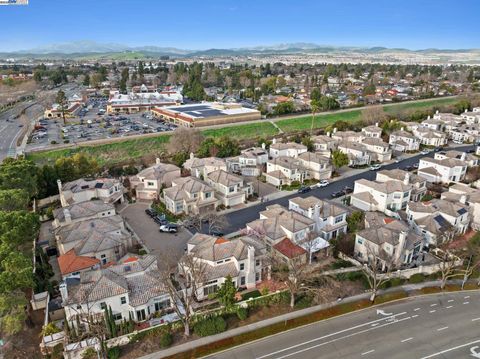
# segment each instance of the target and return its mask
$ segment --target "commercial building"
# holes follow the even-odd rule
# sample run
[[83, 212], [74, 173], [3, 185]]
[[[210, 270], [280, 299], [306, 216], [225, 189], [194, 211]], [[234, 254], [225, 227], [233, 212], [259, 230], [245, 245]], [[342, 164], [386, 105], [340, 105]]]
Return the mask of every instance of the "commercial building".
[[219, 125], [231, 123], [259, 120], [262, 117], [260, 111], [243, 107], [239, 104], [233, 103], [225, 103], [205, 102], [205, 103], [176, 106], [158, 107], [152, 109], [153, 115], [157, 117], [181, 126], [188, 127], [198, 127], [214, 125]]

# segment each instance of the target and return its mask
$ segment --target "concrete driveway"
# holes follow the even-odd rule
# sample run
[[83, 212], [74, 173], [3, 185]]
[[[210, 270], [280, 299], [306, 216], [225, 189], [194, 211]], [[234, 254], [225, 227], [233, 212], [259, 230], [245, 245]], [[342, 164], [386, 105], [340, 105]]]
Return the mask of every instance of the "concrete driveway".
[[166, 258], [175, 262], [178, 261], [183, 254], [188, 240], [192, 236], [190, 232], [182, 227], [179, 227], [178, 233], [172, 234], [159, 232], [159, 225], [145, 213], [145, 209], [150, 205], [146, 203], [135, 203], [127, 206], [121, 211], [121, 215], [141, 240], [145, 246], [149, 249], [151, 253], [158, 255], [161, 263]]

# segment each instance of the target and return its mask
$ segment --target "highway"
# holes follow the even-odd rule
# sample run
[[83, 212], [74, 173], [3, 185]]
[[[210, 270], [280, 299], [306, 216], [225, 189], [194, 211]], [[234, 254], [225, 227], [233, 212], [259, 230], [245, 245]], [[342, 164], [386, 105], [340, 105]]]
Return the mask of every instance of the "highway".
[[444, 359], [463, 358], [480, 358], [480, 291], [470, 292], [444, 293], [421, 297], [411, 298], [383, 306], [355, 312], [288, 331], [220, 353], [206, 357], [213, 359], [284, 359], [288, 358], [315, 359], [359, 358], [366, 359], [397, 359], [415, 358], [419, 359], [440, 358]]
[[[279, 204], [288, 208], [288, 203], [289, 199], [300, 196], [301, 197], [315, 196], [321, 199], [331, 199], [331, 193], [343, 190], [347, 186], [354, 188], [354, 181], [362, 178], [370, 180], [374, 180], [376, 176], [376, 172], [368, 169], [359, 173], [333, 182], [326, 187], [313, 189], [309, 192], [303, 194], [299, 194], [295, 191], [289, 196], [266, 202], [226, 214], [225, 216], [229, 225], [223, 228], [223, 233], [231, 233], [245, 228], [245, 224], [255, 220], [259, 218], [259, 212], [265, 210], [266, 207], [274, 204]], [[434, 152], [427, 155], [420, 154], [403, 160], [398, 163], [392, 163], [381, 167], [381, 169], [386, 169], [403, 168], [418, 163], [420, 158], [425, 157], [434, 157]], [[474, 145], [455, 147], [456, 150], [465, 150], [474, 149]]]

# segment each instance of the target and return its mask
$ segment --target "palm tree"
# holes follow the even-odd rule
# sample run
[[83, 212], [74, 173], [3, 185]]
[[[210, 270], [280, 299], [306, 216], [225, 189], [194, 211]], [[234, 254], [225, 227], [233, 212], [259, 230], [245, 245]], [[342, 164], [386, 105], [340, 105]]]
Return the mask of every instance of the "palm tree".
[[313, 134], [313, 130], [315, 114], [319, 112], [320, 110], [320, 106], [317, 99], [316, 101], [315, 99], [311, 101], [311, 110], [312, 114], [311, 123], [311, 135]]

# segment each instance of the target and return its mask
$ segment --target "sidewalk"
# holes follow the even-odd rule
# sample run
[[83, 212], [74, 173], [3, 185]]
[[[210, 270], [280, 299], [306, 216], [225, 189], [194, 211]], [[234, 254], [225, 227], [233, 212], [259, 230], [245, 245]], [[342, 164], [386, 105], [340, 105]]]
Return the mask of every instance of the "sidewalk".
[[[340, 304], [355, 302], [364, 299], [369, 299], [371, 294], [369, 290], [368, 292], [345, 298], [340, 301], [332, 302], [319, 305], [299, 310], [281, 315], [251, 324], [230, 330], [219, 334], [198, 339], [163, 350], [143, 356], [141, 359], [153, 359], [162, 358], [175, 355], [198, 347], [214, 343], [218, 341], [256, 330], [271, 325], [311, 314], [321, 310], [328, 309]], [[422, 283], [405, 285], [379, 291], [378, 295], [404, 290], [408, 293], [424, 288], [440, 286], [440, 281], [431, 281]], [[447, 284], [461, 284], [461, 280], [450, 280]], [[476, 279], [474, 283], [479, 282]]]

